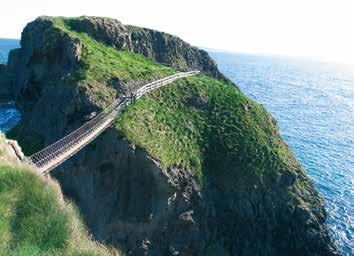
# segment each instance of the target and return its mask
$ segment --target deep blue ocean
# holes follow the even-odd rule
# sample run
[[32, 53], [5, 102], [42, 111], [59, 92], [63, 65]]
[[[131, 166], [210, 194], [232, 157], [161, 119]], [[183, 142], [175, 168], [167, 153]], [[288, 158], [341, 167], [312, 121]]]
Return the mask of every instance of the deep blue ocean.
[[[0, 102], [0, 132], [6, 131], [12, 127], [18, 122], [20, 118], [20, 114], [19, 113], [14, 106], [14, 102]], [[19, 40], [9, 39], [0, 39], [0, 64], [3, 63], [7, 63], [8, 56], [8, 52], [12, 49], [20, 47], [20, 43]]]
[[[277, 120], [278, 125], [282, 135], [300, 161], [306, 168], [310, 177], [315, 181], [317, 186], [324, 198], [329, 215], [328, 222], [334, 238], [345, 255], [351, 255], [353, 248], [354, 218], [354, 77], [354, 67], [342, 66], [304, 61], [292, 59], [216, 52], [209, 51], [218, 64], [221, 71], [239, 86], [244, 93], [265, 106]], [[20, 117], [14, 106], [10, 105], [0, 105], [0, 130], [5, 131], [17, 123]], [[7, 40], [0, 39], [0, 62], [6, 62], [8, 50], [19, 46], [19, 41]]]

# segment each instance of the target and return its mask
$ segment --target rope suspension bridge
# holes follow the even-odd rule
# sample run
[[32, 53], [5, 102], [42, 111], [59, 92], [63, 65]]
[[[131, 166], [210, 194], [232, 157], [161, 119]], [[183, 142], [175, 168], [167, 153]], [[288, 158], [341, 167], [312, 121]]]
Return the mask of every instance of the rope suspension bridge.
[[182, 72], [143, 85], [130, 96], [123, 96], [119, 97], [104, 111], [103, 111], [98, 115], [61, 139], [29, 157], [29, 163], [35, 166], [37, 170], [44, 174], [48, 173], [53, 169], [58, 166], [71, 157], [92, 141], [111, 125], [114, 121], [116, 117], [123, 109], [129, 105], [136, 99], [138, 99], [149, 92], [171, 83], [179, 79], [195, 75], [199, 73], [199, 71], [191, 71], [189, 72]]

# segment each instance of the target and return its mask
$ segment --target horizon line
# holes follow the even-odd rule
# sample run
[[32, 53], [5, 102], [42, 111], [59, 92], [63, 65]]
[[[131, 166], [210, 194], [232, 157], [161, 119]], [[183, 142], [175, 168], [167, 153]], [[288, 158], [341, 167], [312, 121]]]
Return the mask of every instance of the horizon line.
[[[203, 46], [195, 46], [195, 47], [211, 52], [227, 53], [231, 54], [248, 55], [262, 57], [273, 57], [291, 59], [319, 63], [325, 64], [340, 65], [347, 66], [353, 68], [354, 68], [354, 63], [349, 63], [327, 59], [316, 56], [308, 56], [292, 55], [281, 53], [270, 53], [262, 52], [264, 53], [257, 52], [241, 51], [216, 48]], [[21, 38], [12, 38], [0, 37], [0, 40], [16, 40], [20, 42]]]

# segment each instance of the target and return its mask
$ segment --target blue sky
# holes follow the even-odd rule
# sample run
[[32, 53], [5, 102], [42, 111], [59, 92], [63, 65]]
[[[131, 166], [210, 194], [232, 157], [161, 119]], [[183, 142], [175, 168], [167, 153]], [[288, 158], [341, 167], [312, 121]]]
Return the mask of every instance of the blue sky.
[[135, 0], [62, 0], [58, 1], [44, 0], [6, 0], [1, 5], [0, 28], [0, 38], [20, 38], [20, 34], [26, 23], [41, 15], [68, 16], [79, 16], [84, 15], [105, 16], [119, 19], [124, 23], [154, 28], [177, 35], [194, 45], [237, 52], [260, 54], [272, 54], [302, 57], [335, 62], [354, 64], [354, 35], [353, 31], [354, 17], [354, 0], [348, 0], [220, 0], [216, 1], [206, 0], [180, 0], [176, 1], [158, 0], [139, 1]]

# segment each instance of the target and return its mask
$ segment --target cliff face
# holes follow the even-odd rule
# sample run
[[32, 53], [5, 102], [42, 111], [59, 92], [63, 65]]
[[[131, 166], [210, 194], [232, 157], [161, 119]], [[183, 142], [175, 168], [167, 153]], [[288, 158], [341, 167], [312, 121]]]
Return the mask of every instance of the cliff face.
[[[99, 111], [132, 85], [137, 86], [141, 83], [177, 72], [174, 67], [197, 68], [210, 75], [184, 79], [141, 98], [119, 117], [114, 125], [75, 156], [53, 171], [53, 175], [58, 179], [65, 194], [76, 202], [95, 238], [117, 246], [134, 255], [338, 255], [325, 223], [326, 215], [322, 199], [304, 170], [279, 135], [274, 120], [263, 107], [245, 97], [235, 86], [223, 79], [212, 60], [205, 53], [169, 35], [151, 30], [125, 26], [115, 20], [90, 17], [71, 19], [43, 17], [29, 24], [23, 31], [21, 48], [10, 53], [9, 70], [15, 74], [12, 91], [23, 115], [20, 125], [10, 132], [11, 136], [18, 139], [25, 152], [30, 153], [55, 141], [85, 122], [84, 116], [93, 111]], [[173, 67], [163, 66], [156, 62], [166, 63]]]
[[195, 218], [193, 211], [198, 201], [199, 186], [191, 173], [178, 169], [168, 173], [158, 162], [150, 157], [145, 150], [136, 147], [128, 141], [114, 129], [110, 129], [101, 137], [61, 167], [57, 169], [54, 175], [60, 182], [62, 188], [69, 197], [74, 198], [81, 210], [89, 227], [95, 238], [120, 248], [124, 248], [133, 255], [163, 255], [175, 253], [191, 253], [195, 255], [203, 252], [204, 244], [201, 239], [201, 233], [193, 218]]
[[7, 72], [6, 65], [0, 64], [0, 101], [5, 100], [11, 99], [11, 82], [12, 78], [10, 74]]
[[143, 55], [156, 61], [173, 67], [185, 69], [186, 68], [196, 69], [206, 73], [216, 78], [225, 79], [223, 75], [218, 71], [215, 61], [204, 51], [192, 46], [175, 36], [162, 32], [150, 29], [131, 26], [126, 26], [116, 20], [108, 18], [92, 17], [81, 17], [77, 19], [73, 19], [70, 23], [71, 28], [78, 31], [87, 33], [98, 41], [102, 42], [119, 50], [129, 50]]

